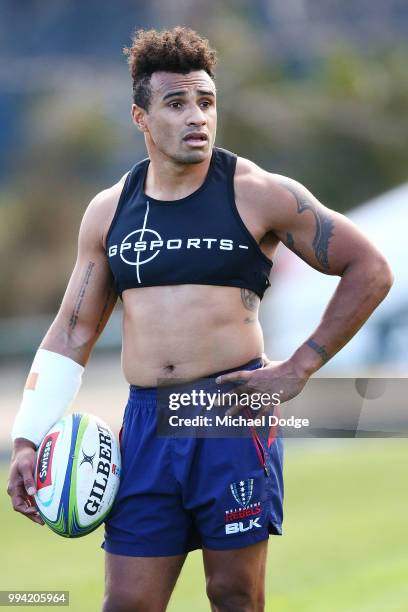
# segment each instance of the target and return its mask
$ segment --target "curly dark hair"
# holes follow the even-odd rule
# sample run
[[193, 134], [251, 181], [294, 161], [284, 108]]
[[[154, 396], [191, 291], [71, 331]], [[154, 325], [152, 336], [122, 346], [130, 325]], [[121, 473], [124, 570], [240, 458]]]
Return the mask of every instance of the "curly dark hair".
[[133, 83], [133, 102], [147, 111], [149, 110], [151, 94], [150, 81], [151, 75], [157, 71], [165, 71], [185, 74], [194, 70], [205, 70], [211, 78], [215, 79], [216, 51], [209, 46], [208, 40], [201, 37], [193, 29], [179, 26], [169, 30], [159, 31], [152, 29], [147, 31], [142, 29], [137, 30], [132, 39], [132, 46], [123, 50], [127, 57]]

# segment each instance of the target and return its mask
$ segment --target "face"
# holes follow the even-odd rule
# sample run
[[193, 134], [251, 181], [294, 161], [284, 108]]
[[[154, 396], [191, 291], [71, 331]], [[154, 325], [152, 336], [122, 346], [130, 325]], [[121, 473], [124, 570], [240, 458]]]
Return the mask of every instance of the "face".
[[132, 115], [134, 123], [144, 132], [147, 146], [150, 156], [156, 151], [178, 163], [187, 164], [200, 163], [210, 156], [215, 139], [217, 115], [216, 110], [216, 92], [214, 82], [204, 70], [184, 74], [165, 72], [155, 72], [151, 78], [151, 102], [148, 112], [135, 105], [132, 106]]

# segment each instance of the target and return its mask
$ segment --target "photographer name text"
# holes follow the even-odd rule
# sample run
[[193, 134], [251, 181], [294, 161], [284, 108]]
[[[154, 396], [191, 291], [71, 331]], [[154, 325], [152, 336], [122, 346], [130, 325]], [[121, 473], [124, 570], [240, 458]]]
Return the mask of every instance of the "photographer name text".
[[296, 429], [303, 427], [309, 427], [310, 423], [309, 419], [305, 418], [295, 418], [293, 415], [287, 418], [274, 415], [260, 415], [254, 418], [248, 418], [242, 415], [232, 416], [227, 415], [211, 417], [200, 415], [189, 418], [176, 415], [171, 415], [168, 420], [170, 426], [179, 428], [186, 427], [258, 427], [273, 426], [290, 427]]

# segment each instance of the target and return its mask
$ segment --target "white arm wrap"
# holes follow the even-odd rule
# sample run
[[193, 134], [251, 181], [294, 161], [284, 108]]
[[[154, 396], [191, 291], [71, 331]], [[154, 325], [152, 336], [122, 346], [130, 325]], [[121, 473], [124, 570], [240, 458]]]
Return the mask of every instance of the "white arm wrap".
[[44, 436], [49, 430], [63, 415], [74, 399], [80, 387], [82, 375], [84, 368], [73, 360], [60, 354], [39, 348], [36, 354], [28, 377], [19, 412], [17, 414], [12, 431], [12, 439], [25, 438], [31, 441], [38, 447]]

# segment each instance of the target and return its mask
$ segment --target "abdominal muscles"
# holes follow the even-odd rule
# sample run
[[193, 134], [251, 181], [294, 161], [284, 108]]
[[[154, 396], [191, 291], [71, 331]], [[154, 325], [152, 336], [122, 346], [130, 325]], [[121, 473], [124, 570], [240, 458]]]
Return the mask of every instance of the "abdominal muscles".
[[123, 292], [124, 315], [123, 320], [123, 344], [122, 363], [125, 377], [130, 384], [149, 387], [165, 384], [173, 384], [181, 379], [188, 381], [220, 371], [242, 365], [256, 357], [260, 357], [263, 351], [263, 336], [258, 320], [259, 297], [249, 290], [232, 287], [197, 285], [172, 285], [168, 286], [130, 289]]

